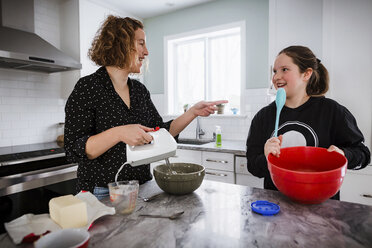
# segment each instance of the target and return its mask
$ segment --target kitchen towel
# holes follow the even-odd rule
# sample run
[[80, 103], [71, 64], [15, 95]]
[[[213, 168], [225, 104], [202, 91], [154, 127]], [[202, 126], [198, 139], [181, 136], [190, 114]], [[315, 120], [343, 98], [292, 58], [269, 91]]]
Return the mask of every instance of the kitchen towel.
[[[31, 214], [26, 214], [10, 222], [4, 224], [5, 228], [12, 240], [15, 244], [19, 244], [23, 241], [25, 237], [33, 237], [41, 235], [46, 233], [49, 231], [51, 232], [62, 229], [62, 228], [51, 219], [49, 214], [41, 214], [37, 215]], [[94, 221], [102, 216], [107, 215], [111, 215], [115, 214], [115, 208], [106, 206], [97, 199], [94, 195], [89, 192], [80, 192], [75, 196], [87, 203], [88, 224], [82, 229], [88, 230], [91, 225]], [[34, 241], [38, 238], [32, 238], [28, 240]]]

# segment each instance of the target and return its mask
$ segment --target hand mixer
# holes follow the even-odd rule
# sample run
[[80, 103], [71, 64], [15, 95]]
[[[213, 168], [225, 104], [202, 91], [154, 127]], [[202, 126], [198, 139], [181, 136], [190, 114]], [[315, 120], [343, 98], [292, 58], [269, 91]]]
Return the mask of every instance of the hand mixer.
[[158, 131], [150, 132], [148, 133], [153, 136], [152, 142], [148, 144], [139, 146], [131, 146], [127, 144], [126, 147], [127, 162], [124, 163], [119, 169], [115, 177], [115, 182], [117, 182], [117, 179], [120, 172], [126, 164], [130, 164], [132, 167], [150, 163], [169, 158], [170, 157], [175, 156], [177, 147], [177, 143], [171, 134], [165, 129], [161, 127]]

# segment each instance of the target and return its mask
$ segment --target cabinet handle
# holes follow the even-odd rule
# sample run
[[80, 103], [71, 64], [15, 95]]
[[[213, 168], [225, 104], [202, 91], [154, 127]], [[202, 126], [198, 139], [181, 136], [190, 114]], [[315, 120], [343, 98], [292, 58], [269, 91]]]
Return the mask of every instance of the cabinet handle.
[[370, 194], [363, 194], [360, 196], [368, 198], [372, 198], [372, 195]]
[[208, 172], [204, 172], [207, 174], [215, 176], [225, 177], [229, 176], [226, 174], [218, 173]]
[[222, 163], [228, 163], [228, 161], [222, 160], [207, 159], [206, 160], [207, 162], [211, 162]]

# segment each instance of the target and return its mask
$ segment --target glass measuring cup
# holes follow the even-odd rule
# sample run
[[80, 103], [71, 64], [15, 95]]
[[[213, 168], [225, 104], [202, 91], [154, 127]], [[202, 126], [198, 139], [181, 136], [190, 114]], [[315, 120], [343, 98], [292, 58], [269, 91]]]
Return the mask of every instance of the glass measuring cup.
[[136, 180], [132, 180], [130, 181], [123, 181], [113, 182], [108, 184], [110, 196], [110, 200], [113, 206], [118, 214], [129, 214], [133, 212], [135, 208], [138, 195], [139, 186], [139, 182]]

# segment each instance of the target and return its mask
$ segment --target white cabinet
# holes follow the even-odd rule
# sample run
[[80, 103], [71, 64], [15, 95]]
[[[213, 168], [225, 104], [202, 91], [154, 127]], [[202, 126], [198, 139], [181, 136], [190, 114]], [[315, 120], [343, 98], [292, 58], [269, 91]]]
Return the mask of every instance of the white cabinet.
[[364, 204], [372, 205], [372, 166], [368, 166], [361, 170], [348, 170], [345, 176], [344, 181], [341, 187], [340, 192], [340, 200], [345, 201]]
[[219, 170], [215, 170], [206, 168], [205, 171], [206, 171], [205, 178], [205, 179], [215, 181], [234, 184], [235, 182], [234, 176], [234, 172], [223, 171]]
[[[194, 150], [181, 149], [177, 149], [177, 153], [175, 157], [170, 158], [170, 162], [186, 162], [191, 163], [200, 164], [204, 166], [206, 172], [205, 179], [210, 180], [223, 182], [230, 183], [235, 183], [234, 168], [234, 155], [229, 153], [211, 152], [202, 151]], [[150, 165], [155, 166], [156, 162]]]
[[202, 164], [206, 170], [206, 174], [205, 178], [209, 180], [224, 182], [229, 183], [235, 183], [234, 170], [234, 155], [229, 153], [213, 152], [208, 152], [202, 151]]
[[[186, 162], [191, 163], [200, 164], [204, 166], [206, 172], [205, 179], [210, 180], [228, 183], [244, 185], [259, 188], [263, 188], [263, 179], [258, 178], [249, 173], [247, 169], [247, 160], [245, 156], [236, 156], [231, 153], [217, 152], [213, 152], [193, 150], [181, 149], [177, 149], [177, 153], [175, 157], [171, 157], [169, 160], [173, 163], [178, 162]], [[152, 168], [157, 165], [165, 162], [163, 161], [150, 164]]]
[[259, 178], [254, 176], [248, 171], [247, 166], [247, 161], [246, 157], [240, 156], [235, 156], [235, 164], [236, 180], [236, 184], [242, 185], [259, 188], [263, 188], [263, 178]]
[[176, 156], [169, 159], [171, 163], [182, 162], [187, 163], [202, 164], [202, 153], [201, 151], [193, 150], [177, 149], [176, 154]]
[[217, 170], [230, 171], [234, 172], [234, 155], [229, 153], [213, 152], [202, 152], [202, 156], [203, 164], [206, 168], [213, 169]]

